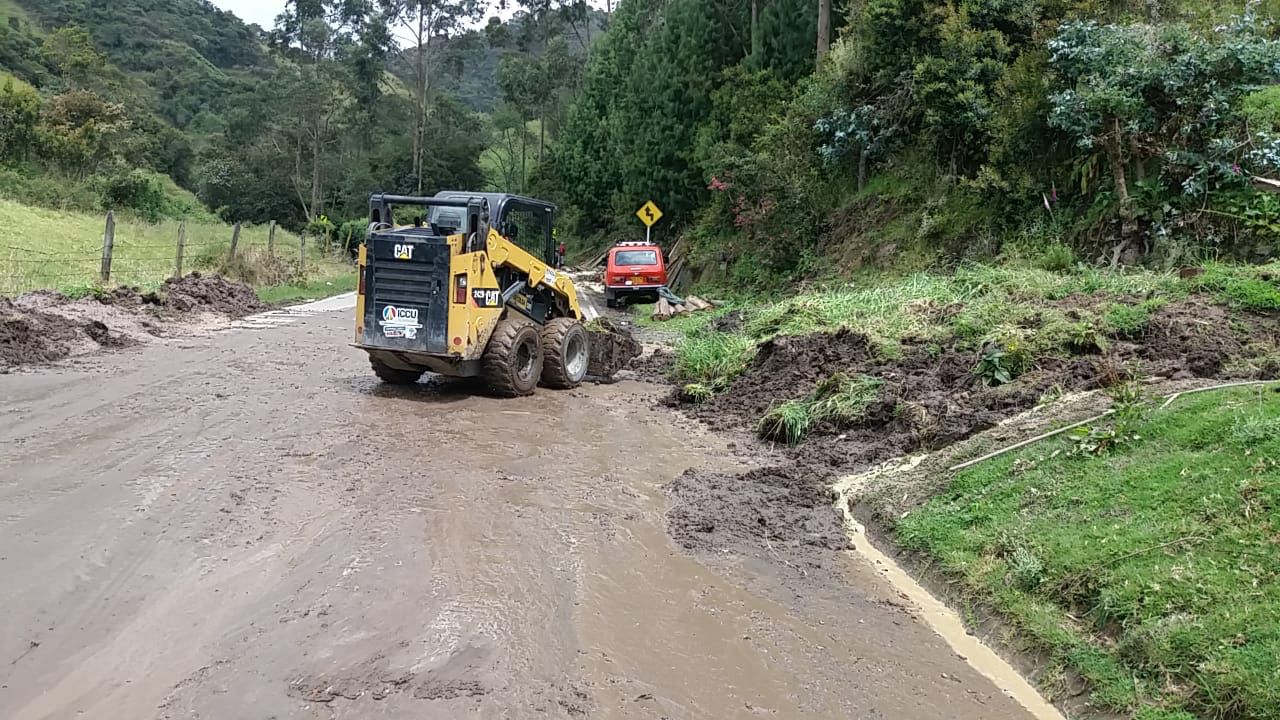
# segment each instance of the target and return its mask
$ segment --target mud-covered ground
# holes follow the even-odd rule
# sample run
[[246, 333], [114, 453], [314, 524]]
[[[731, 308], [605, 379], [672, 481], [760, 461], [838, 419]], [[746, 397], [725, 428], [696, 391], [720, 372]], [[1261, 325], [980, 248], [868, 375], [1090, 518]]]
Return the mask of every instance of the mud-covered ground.
[[250, 287], [218, 277], [193, 273], [182, 278], [168, 280], [156, 291], [144, 292], [125, 286], [74, 301], [54, 291], [37, 291], [11, 299], [0, 297], [0, 372], [17, 366], [48, 362], [144, 342], [152, 338], [181, 332], [183, 325], [195, 324], [211, 315], [236, 319], [265, 308]]
[[[134, 347], [0, 376], [0, 702], [0, 718], [42, 718], [1024, 718], [1028, 714], [947, 647], [868, 565], [839, 549], [847, 543], [829, 521], [795, 523], [764, 508], [758, 521], [739, 508], [738, 472], [770, 461], [736, 436], [720, 436], [655, 406], [663, 388], [630, 380], [508, 401], [476, 396], [464, 384], [436, 381], [401, 390], [378, 385], [360, 352], [348, 347], [349, 310], [258, 330], [238, 329]], [[688, 470], [723, 481], [705, 495], [721, 502], [717, 529], [741, 548], [667, 530], [672, 496], [680, 504]], [[826, 502], [812, 483], [774, 483], [771, 489], [817, 511]]]

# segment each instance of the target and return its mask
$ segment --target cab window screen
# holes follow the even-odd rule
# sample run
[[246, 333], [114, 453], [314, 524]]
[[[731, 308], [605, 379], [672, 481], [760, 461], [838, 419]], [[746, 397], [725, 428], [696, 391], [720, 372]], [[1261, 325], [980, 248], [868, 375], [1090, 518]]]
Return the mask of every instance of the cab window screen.
[[656, 251], [648, 250], [633, 250], [629, 251], [620, 251], [615, 254], [615, 264], [631, 266], [658, 265], [658, 260]]
[[512, 207], [505, 211], [501, 233], [509, 240], [536, 257], [546, 261], [547, 237], [547, 212], [539, 208], [530, 208]]

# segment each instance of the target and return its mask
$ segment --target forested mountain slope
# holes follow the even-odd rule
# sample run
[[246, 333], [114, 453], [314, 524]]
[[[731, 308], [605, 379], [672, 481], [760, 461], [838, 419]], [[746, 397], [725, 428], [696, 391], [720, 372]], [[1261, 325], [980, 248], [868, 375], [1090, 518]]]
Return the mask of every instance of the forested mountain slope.
[[634, 209], [651, 197], [669, 212], [662, 238], [688, 237], [705, 267], [729, 269], [714, 279], [740, 285], [770, 284], [864, 265], [910, 267], [941, 260], [1021, 254], [1051, 264], [1086, 262], [1174, 264], [1213, 254], [1255, 259], [1273, 255], [1280, 223], [1280, 200], [1251, 186], [1251, 176], [1280, 174], [1280, 52], [1275, 25], [1277, 2], [1124, 2], [1012, 0], [870, 0], [833, 19], [832, 51], [816, 63], [818, 3], [623, 0], [587, 65], [586, 79], [541, 177], [543, 190], [568, 206], [580, 232], [635, 232]]
[[[440, 187], [482, 187], [486, 181], [479, 160], [489, 140], [488, 120], [454, 99], [460, 92], [475, 109], [490, 109], [505, 96], [497, 79], [501, 56], [540, 51], [566, 9], [522, 9], [516, 21], [544, 28], [539, 48], [526, 48], [530, 33], [513, 33], [501, 22], [483, 32], [467, 30], [482, 19], [489, 5], [461, 0], [436, 4], [425, 25], [422, 86], [415, 79], [416, 47], [402, 48], [405, 28], [414, 27], [424, 4], [391, 1], [289, 3], [278, 28], [254, 28], [203, 0], [0, 0], [0, 139], [0, 193], [26, 203], [86, 209], [113, 207], [156, 217], [202, 212], [201, 203], [228, 220], [259, 222], [274, 220], [320, 232], [332, 230], [340, 220], [359, 217], [370, 190], [427, 192]], [[585, 12], [574, 15], [581, 30], [600, 27], [600, 17]], [[544, 101], [527, 116], [547, 114], [551, 103]]]

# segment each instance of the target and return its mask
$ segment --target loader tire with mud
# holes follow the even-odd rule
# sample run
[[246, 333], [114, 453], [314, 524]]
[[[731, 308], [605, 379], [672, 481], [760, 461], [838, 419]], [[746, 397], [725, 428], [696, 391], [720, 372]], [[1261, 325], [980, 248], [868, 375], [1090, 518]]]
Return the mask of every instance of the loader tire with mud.
[[543, 359], [541, 339], [537, 327], [526, 320], [509, 317], [502, 320], [495, 329], [482, 358], [482, 376], [492, 393], [504, 397], [515, 397], [533, 394], [542, 373]]
[[370, 360], [373, 371], [383, 382], [393, 385], [411, 385], [416, 383], [424, 373], [424, 370], [407, 370], [391, 367], [372, 357]]
[[556, 318], [547, 322], [541, 333], [543, 356], [543, 364], [541, 379], [544, 386], [555, 389], [570, 389], [579, 386], [587, 374], [590, 358], [590, 340], [587, 332], [581, 322], [571, 318]]

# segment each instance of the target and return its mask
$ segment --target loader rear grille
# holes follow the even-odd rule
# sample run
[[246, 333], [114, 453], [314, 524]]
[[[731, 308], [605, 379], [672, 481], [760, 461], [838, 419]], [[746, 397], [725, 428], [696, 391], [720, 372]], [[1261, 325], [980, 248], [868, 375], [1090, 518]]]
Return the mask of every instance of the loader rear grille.
[[376, 304], [408, 305], [419, 306], [430, 304], [433, 299], [439, 298], [444, 291], [445, 274], [435, 269], [432, 265], [421, 263], [400, 265], [376, 264], [373, 268], [373, 299]]

